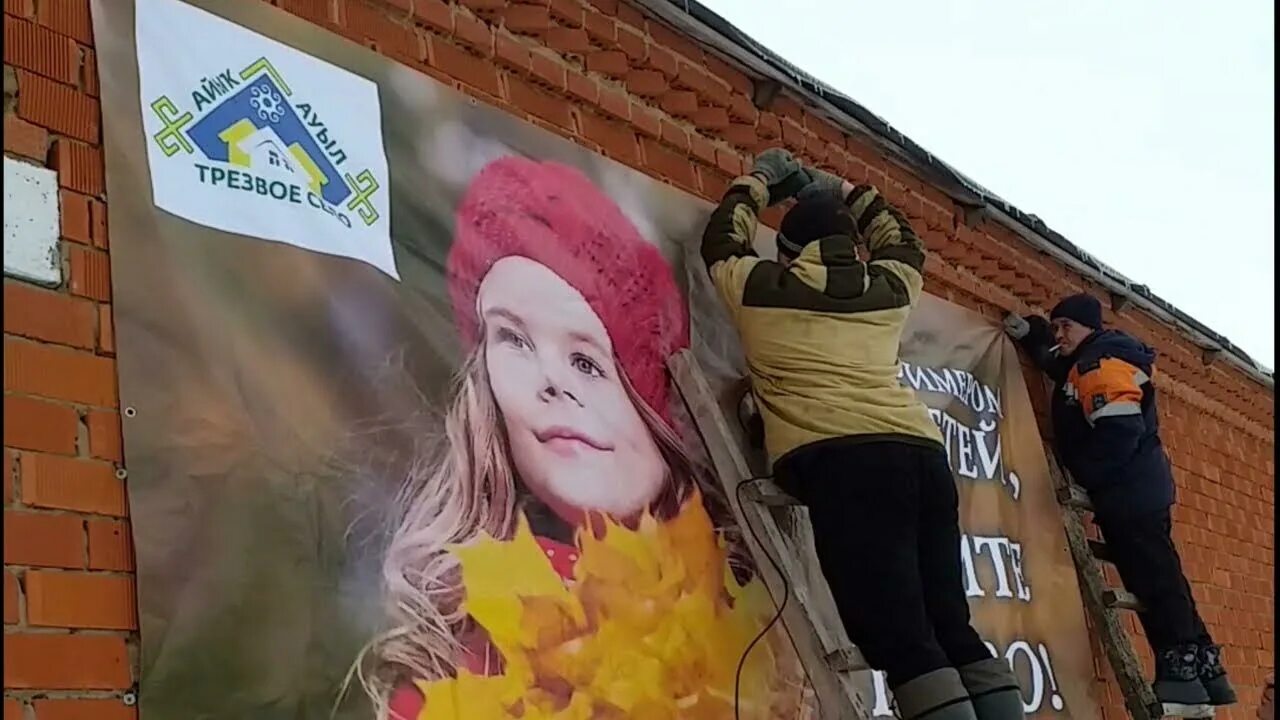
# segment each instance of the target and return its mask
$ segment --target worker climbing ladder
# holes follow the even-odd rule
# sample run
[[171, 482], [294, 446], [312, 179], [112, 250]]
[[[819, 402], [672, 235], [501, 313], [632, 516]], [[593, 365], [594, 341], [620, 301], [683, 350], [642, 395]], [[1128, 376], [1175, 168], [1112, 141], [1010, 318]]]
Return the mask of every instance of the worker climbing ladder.
[[1120, 588], [1108, 588], [1101, 563], [1108, 561], [1106, 544], [1088, 537], [1084, 517], [1092, 508], [1086, 492], [1071, 481], [1067, 474], [1058, 464], [1051, 448], [1046, 447], [1046, 454], [1057, 498], [1063, 509], [1062, 517], [1070, 551], [1080, 583], [1086, 612], [1103, 648], [1120, 688], [1130, 715], [1136, 720], [1158, 720], [1163, 717], [1207, 718], [1214, 716], [1213, 706], [1203, 705], [1188, 706], [1164, 704], [1158, 701], [1151, 687], [1146, 680], [1129, 636], [1123, 626], [1119, 611], [1138, 611], [1141, 605], [1132, 594]]
[[[695, 358], [689, 351], [679, 351], [669, 360], [668, 367], [704, 442], [715, 471], [722, 484], [739, 526], [748, 532], [743, 532], [758, 570], [774, 600], [782, 606], [781, 620], [789, 633], [817, 697], [823, 720], [869, 720], [872, 716], [871, 707], [863, 698], [854, 674], [869, 669], [859, 651], [849, 641], [841, 625], [824, 621], [815, 608], [812, 590], [804, 580], [806, 573], [771, 509], [785, 505], [787, 512], [804, 521], [805, 508], [766, 479], [754, 478], [749, 464], [738, 444], [718, 400]], [[795, 527], [807, 531], [808, 522], [794, 522]]]

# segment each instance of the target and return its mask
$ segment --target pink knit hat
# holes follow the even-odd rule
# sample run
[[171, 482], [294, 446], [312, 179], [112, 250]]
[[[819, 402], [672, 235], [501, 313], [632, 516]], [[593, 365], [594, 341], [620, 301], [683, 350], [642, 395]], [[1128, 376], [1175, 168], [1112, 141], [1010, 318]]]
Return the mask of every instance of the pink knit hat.
[[618, 360], [637, 393], [660, 417], [669, 418], [666, 360], [675, 351], [689, 346], [686, 306], [665, 259], [654, 246], [646, 241], [610, 198], [578, 170], [561, 164], [511, 156], [488, 163], [471, 181], [457, 210], [454, 241], [447, 262], [448, 285], [457, 327], [468, 350], [481, 339], [476, 303], [479, 285], [494, 263], [507, 256], [523, 256], [546, 266], [583, 295], [608, 332]]

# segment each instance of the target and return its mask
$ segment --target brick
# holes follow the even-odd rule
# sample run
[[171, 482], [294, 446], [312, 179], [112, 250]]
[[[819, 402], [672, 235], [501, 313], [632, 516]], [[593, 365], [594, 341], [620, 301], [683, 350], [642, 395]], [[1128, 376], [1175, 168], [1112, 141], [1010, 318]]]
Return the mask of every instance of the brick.
[[577, 54], [588, 54], [593, 48], [587, 33], [584, 29], [556, 27], [548, 31], [543, 38], [545, 45], [560, 53]]
[[89, 453], [91, 457], [112, 461], [118, 463], [123, 462], [123, 452], [120, 415], [116, 412], [92, 410], [87, 413], [85, 418], [89, 434]]
[[[633, 61], [643, 61], [649, 56], [651, 49], [645, 37], [640, 33], [626, 26], [616, 26], [615, 30], [617, 45], [619, 49], [627, 58]], [[674, 64], [674, 57], [669, 54]]]
[[123, 637], [115, 636], [76, 634], [29, 634], [7, 633], [4, 637], [4, 683], [6, 688], [23, 689], [125, 689], [131, 686], [132, 680], [126, 644]]
[[59, 185], [90, 196], [101, 197], [105, 192], [105, 184], [102, 157], [100, 149], [64, 138], [60, 138], [54, 142], [49, 160], [50, 167], [58, 172]]
[[18, 73], [19, 90], [18, 99], [18, 114], [23, 119], [57, 133], [91, 143], [97, 143], [100, 138], [100, 113], [97, 100], [71, 87], [21, 69]]
[[26, 506], [69, 510], [107, 515], [122, 516], [127, 514], [124, 483], [115, 476], [115, 469], [109, 462], [28, 452], [21, 455], [20, 462], [22, 501]]
[[634, 28], [643, 28], [645, 25], [645, 17], [640, 11], [632, 7], [622, 0], [620, 0], [616, 16], [619, 22], [630, 26]]
[[588, 71], [601, 73], [609, 77], [618, 78], [625, 77], [630, 68], [626, 55], [617, 51], [596, 51], [585, 55], [585, 66]]
[[657, 141], [647, 138], [643, 138], [642, 145], [646, 166], [661, 176], [691, 190], [696, 187], [693, 165], [689, 162], [687, 157], [671, 150]]
[[88, 568], [95, 570], [130, 572], [134, 570], [133, 548], [130, 527], [127, 521], [98, 518], [90, 518], [86, 521], [88, 536]]
[[757, 133], [761, 139], [770, 140], [781, 137], [781, 126], [779, 118], [771, 113], [761, 113], [757, 126]]
[[4, 0], [3, 8], [5, 14], [26, 18], [33, 18], [35, 14], [34, 0]]
[[703, 53], [692, 41], [656, 21], [646, 21], [646, 29], [649, 36], [656, 44], [664, 47], [696, 64], [702, 64]]
[[659, 112], [646, 106], [638, 105], [633, 105], [632, 112], [632, 123], [641, 134], [656, 139], [660, 138], [662, 116]]
[[504, 27], [509, 31], [516, 34], [539, 35], [553, 28], [554, 24], [551, 19], [549, 9], [545, 7], [539, 7], [527, 5], [513, 5], [500, 12]]
[[570, 106], [563, 98], [551, 95], [513, 76], [507, 76], [508, 102], [520, 109], [557, 126], [567, 129], [573, 128]]
[[488, 24], [479, 19], [464, 13], [459, 13], [454, 19], [454, 36], [458, 43], [474, 50], [487, 57], [494, 53], [495, 37], [493, 30]]
[[429, 64], [443, 73], [477, 89], [494, 96], [500, 96], [501, 92], [498, 73], [494, 66], [486, 61], [445, 42], [434, 39], [430, 44], [430, 57]]
[[[25, 712], [24, 705], [15, 699], [5, 698], [3, 706], [3, 716], [4, 720], [24, 720]], [[6, 0], [6, 11], [11, 1], [12, 0]], [[25, 0], [29, 2], [32, 0]]]
[[730, 99], [728, 110], [730, 117], [745, 124], [752, 125], [756, 123], [759, 118], [760, 114], [749, 97], [745, 95], [733, 95]]
[[535, 83], [558, 92], [566, 88], [567, 67], [558, 60], [541, 54], [534, 54], [531, 58], [530, 73]]
[[13, 114], [5, 114], [4, 119], [3, 131], [4, 143], [4, 151], [26, 158], [34, 160], [42, 164], [46, 162], [48, 154], [48, 134], [46, 130], [24, 120]]
[[77, 413], [73, 408], [37, 399], [6, 394], [4, 398], [4, 446], [70, 455], [76, 454], [76, 442], [79, 422]]
[[743, 158], [739, 153], [730, 151], [724, 148], [717, 148], [715, 152], [717, 166], [731, 177], [735, 177], [741, 175], [745, 170]]
[[647, 54], [644, 62], [645, 66], [661, 73], [670, 80], [677, 76], [679, 69], [679, 62], [675, 55], [668, 50], [658, 47], [650, 47]]
[[672, 90], [663, 95], [660, 100], [660, 108], [674, 117], [688, 118], [693, 116], [698, 110], [697, 96], [693, 92]]
[[333, 4], [327, 0], [280, 0], [276, 4], [282, 9], [289, 13], [309, 20], [318, 24], [333, 23], [335, 19], [333, 11]]
[[97, 317], [93, 303], [64, 294], [46, 290], [15, 281], [6, 281], [4, 285], [4, 332], [11, 334], [63, 345], [85, 349], [93, 349]]
[[32, 570], [25, 574], [25, 587], [27, 603], [27, 621], [29, 626], [120, 630], [137, 629], [135, 586], [133, 577], [97, 573]]
[[[455, 19], [450, 5], [443, 0], [412, 0], [408, 2], [404, 0], [398, 0], [410, 6], [404, 10], [411, 10], [413, 21], [418, 25], [445, 33], [453, 33]], [[459, 13], [458, 18], [468, 16], [464, 13]]]
[[631, 102], [625, 93], [602, 86], [599, 90], [599, 107], [605, 113], [621, 120], [629, 121], [631, 117]]
[[754, 147], [760, 140], [757, 134], [756, 128], [752, 126], [738, 123], [729, 123], [731, 124], [720, 133], [723, 139], [737, 147], [746, 148]]
[[618, 13], [619, 4], [619, 0], [586, 0], [589, 4], [605, 15], [613, 16]]
[[80, 52], [74, 40], [32, 22], [7, 15], [4, 19], [4, 45], [3, 55], [5, 64], [24, 69], [68, 85], [77, 85], [79, 81], [80, 61]]
[[585, 11], [577, 0], [548, 0], [549, 11], [553, 20], [563, 26], [576, 29], [583, 27]]
[[461, 5], [469, 8], [473, 11], [482, 14], [488, 14], [503, 9], [507, 6], [507, 0], [459, 0]]
[[629, 92], [640, 97], [655, 98], [668, 91], [669, 87], [665, 77], [661, 73], [651, 70], [638, 70], [631, 70], [625, 75], [624, 82], [626, 87]]
[[17, 578], [7, 569], [4, 573], [3, 624], [8, 625], [18, 623], [20, 618], [19, 597], [19, 590]]
[[4, 448], [3, 453], [3, 466], [1, 475], [3, 486], [3, 500], [6, 507], [12, 503], [14, 496], [14, 490], [16, 466], [16, 457], [13, 452], [8, 448]]
[[416, 62], [422, 60], [423, 54], [419, 39], [412, 26], [393, 19], [385, 12], [384, 8], [370, 5], [367, 0], [349, 0], [344, 6], [346, 13], [346, 28], [359, 37], [374, 41], [378, 47], [392, 54], [401, 56]]
[[115, 351], [114, 328], [113, 324], [112, 309], [110, 304], [100, 304], [97, 309], [98, 317], [97, 325], [98, 331], [97, 349], [103, 354], [114, 355]]
[[106, 253], [96, 249], [72, 245], [67, 248], [70, 270], [68, 289], [73, 294], [101, 301], [109, 301], [111, 297], [111, 284], [109, 258]]
[[703, 130], [718, 131], [725, 129], [730, 124], [728, 115], [725, 109], [717, 107], [701, 107], [692, 115], [692, 121], [695, 126]]
[[90, 204], [90, 234], [92, 246], [106, 250], [109, 246], [106, 204], [93, 199]]
[[716, 150], [714, 144], [707, 138], [703, 135], [696, 133], [690, 133], [691, 147], [691, 152], [698, 160], [709, 165], [714, 165], [716, 160]]
[[749, 77], [726, 62], [710, 53], [705, 53], [704, 58], [705, 67], [710, 74], [722, 81], [737, 93], [749, 95], [754, 91], [753, 83]]
[[610, 48], [617, 43], [616, 25], [612, 19], [605, 15], [588, 10], [585, 14], [583, 27], [591, 41], [605, 48]]
[[4, 389], [44, 397], [102, 407], [116, 407], [115, 365], [113, 360], [81, 351], [6, 337], [4, 345]]
[[580, 117], [583, 137], [599, 145], [606, 154], [613, 158], [637, 165], [639, 161], [638, 141], [635, 133], [625, 124], [589, 113], [583, 113]]
[[529, 69], [531, 65], [531, 52], [527, 47], [510, 36], [502, 34], [497, 34], [495, 40], [495, 56], [503, 64], [514, 69], [525, 70]]
[[37, 21], [42, 25], [71, 38], [86, 46], [94, 46], [92, 23], [88, 3], [81, 0], [59, 0], [54, 2], [40, 2], [36, 16]]
[[88, 245], [92, 243], [92, 229], [90, 203], [91, 199], [87, 196], [67, 190], [60, 190], [59, 195], [60, 225], [61, 236], [65, 239]]
[[689, 134], [687, 130], [675, 123], [662, 119], [660, 123], [660, 139], [667, 144], [682, 152], [688, 152], [690, 148]]
[[597, 105], [599, 101], [599, 85], [595, 79], [580, 73], [570, 68], [567, 72], [567, 88], [570, 96], [592, 106]]
[[118, 699], [81, 699], [38, 699], [34, 702], [37, 720], [138, 720], [137, 708], [128, 706]]
[[78, 516], [43, 514], [6, 510], [4, 514], [4, 564], [9, 565], [20, 565], [82, 569], [86, 562], [86, 539], [83, 519]]

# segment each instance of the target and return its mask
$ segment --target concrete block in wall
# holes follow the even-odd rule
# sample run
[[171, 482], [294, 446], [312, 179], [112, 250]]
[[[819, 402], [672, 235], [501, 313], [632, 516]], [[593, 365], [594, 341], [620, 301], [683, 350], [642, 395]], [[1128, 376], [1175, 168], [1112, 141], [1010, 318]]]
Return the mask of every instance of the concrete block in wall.
[[16, 160], [6, 156], [4, 160], [4, 274], [46, 286], [59, 286], [62, 281], [61, 264], [59, 250], [59, 218], [57, 173], [51, 170]]

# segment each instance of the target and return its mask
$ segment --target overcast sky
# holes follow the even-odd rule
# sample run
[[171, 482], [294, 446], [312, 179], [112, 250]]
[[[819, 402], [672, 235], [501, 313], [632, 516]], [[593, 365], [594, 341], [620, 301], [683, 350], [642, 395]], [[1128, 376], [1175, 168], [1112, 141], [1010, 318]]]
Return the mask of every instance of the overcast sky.
[[1077, 245], [1229, 339], [1266, 366], [1274, 368], [1274, 9], [1269, 0], [1134, 2], [1027, 2], [1023, 0], [701, 0], [704, 4], [791, 63], [857, 101], [958, 170], [1027, 213], [1034, 213]]

